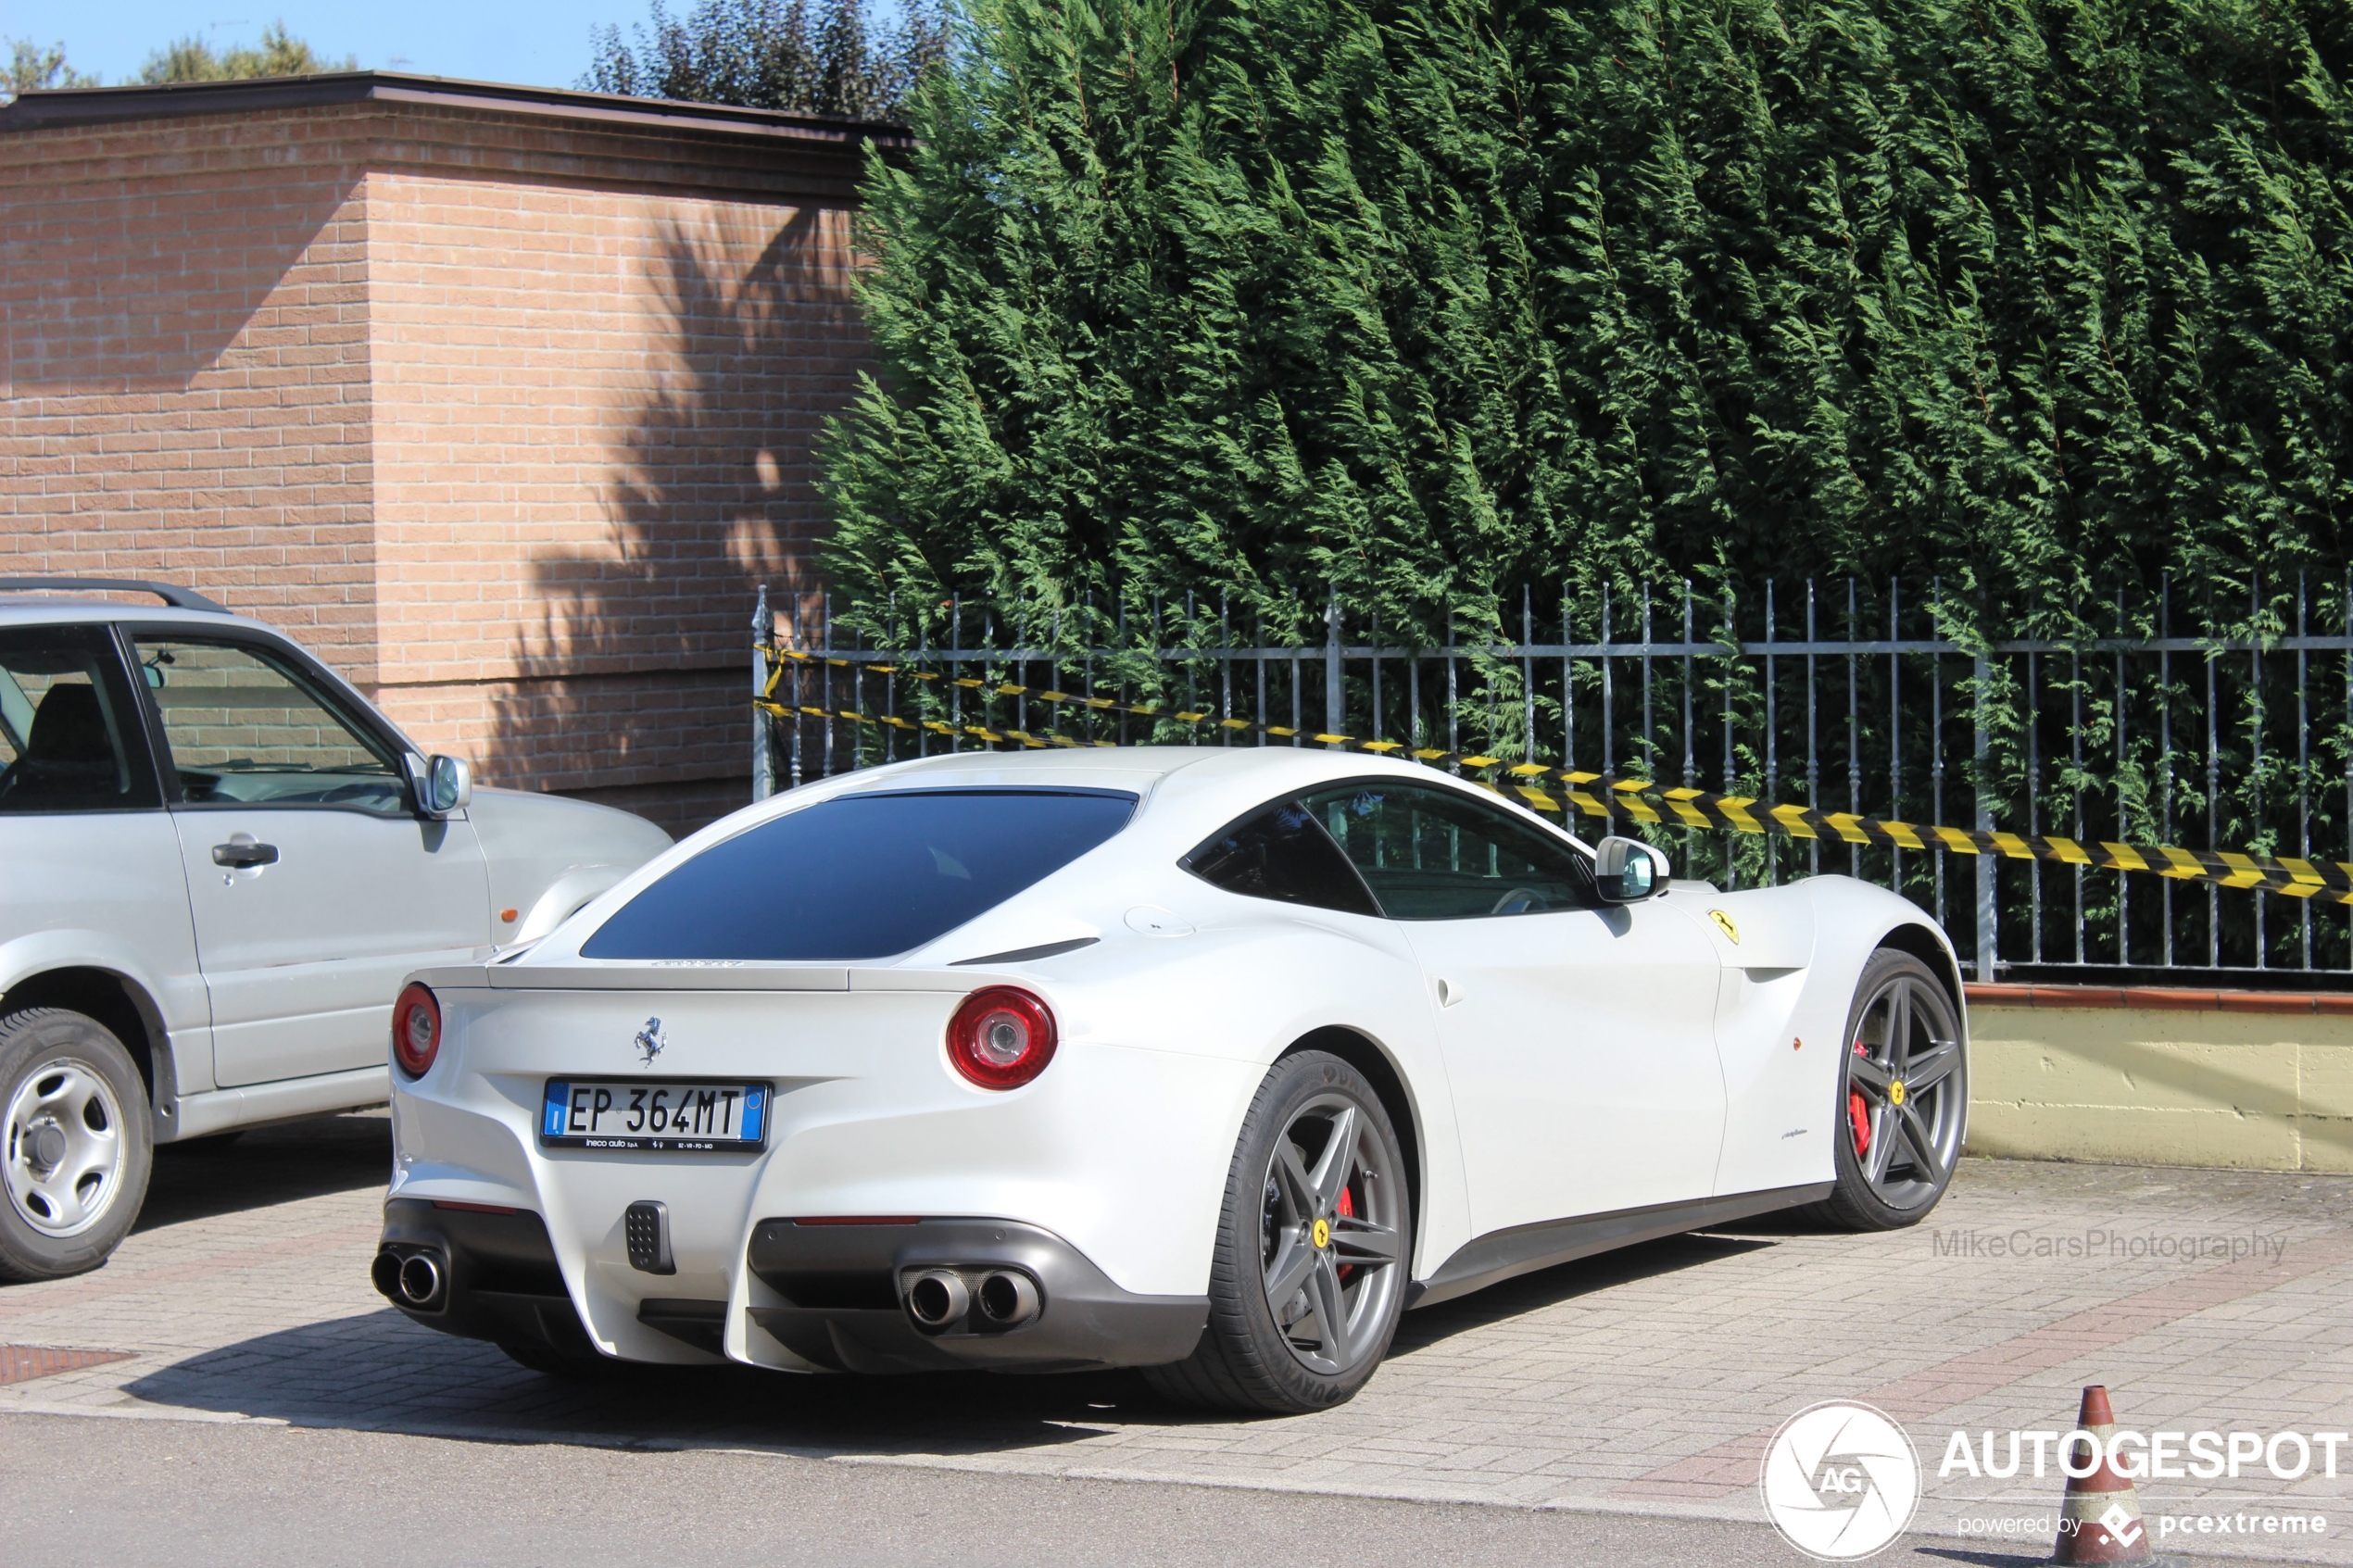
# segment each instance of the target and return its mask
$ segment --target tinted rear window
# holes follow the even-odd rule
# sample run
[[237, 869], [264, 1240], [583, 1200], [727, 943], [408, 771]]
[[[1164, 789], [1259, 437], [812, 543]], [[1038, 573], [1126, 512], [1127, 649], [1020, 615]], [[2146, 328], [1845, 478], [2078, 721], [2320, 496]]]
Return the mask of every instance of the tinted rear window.
[[1135, 795], [1104, 790], [936, 790], [845, 796], [780, 817], [703, 851], [638, 894], [583, 944], [585, 958], [647, 960], [840, 960], [883, 958], [911, 950], [980, 915], [1104, 842], [1127, 823], [1138, 803]]

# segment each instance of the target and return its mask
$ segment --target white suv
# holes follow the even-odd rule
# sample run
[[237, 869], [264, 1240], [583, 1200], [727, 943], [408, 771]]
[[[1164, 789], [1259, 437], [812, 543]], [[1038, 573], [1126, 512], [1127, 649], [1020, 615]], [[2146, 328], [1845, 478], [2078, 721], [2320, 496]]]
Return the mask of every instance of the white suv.
[[[103, 578], [0, 579], [0, 1281], [55, 1277], [96, 1267], [128, 1232], [145, 1198], [154, 1146], [386, 1100], [390, 1009], [406, 973], [533, 941], [670, 843], [662, 831], [627, 813], [554, 797], [472, 787], [464, 762], [423, 756], [358, 693], [283, 635], [181, 587]], [[154, 594], [170, 608], [23, 594], [96, 589]]]

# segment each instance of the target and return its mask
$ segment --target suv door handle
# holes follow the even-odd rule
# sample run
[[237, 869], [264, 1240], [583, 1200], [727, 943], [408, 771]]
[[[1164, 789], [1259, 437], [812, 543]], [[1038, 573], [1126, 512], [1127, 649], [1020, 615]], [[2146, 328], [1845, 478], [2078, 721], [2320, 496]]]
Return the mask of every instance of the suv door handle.
[[211, 848], [211, 857], [216, 865], [232, 868], [246, 868], [275, 863], [280, 859], [277, 846], [256, 842], [248, 839], [216, 845]]

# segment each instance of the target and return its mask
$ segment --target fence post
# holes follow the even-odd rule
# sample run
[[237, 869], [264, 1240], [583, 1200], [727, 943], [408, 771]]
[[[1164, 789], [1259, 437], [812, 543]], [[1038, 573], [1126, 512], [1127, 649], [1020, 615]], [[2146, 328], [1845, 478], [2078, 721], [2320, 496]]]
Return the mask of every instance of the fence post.
[[[1973, 784], [1976, 829], [1982, 833], [1992, 833], [1994, 824], [1986, 779], [1990, 746], [1986, 710], [1991, 665], [1987, 655], [1981, 651], [1974, 658], [1975, 690], [1973, 703]], [[1992, 985], [1997, 978], [1997, 930], [1995, 895], [1996, 858], [1990, 852], [1976, 857], [1976, 965], [1980, 983]]]
[[[756, 802], [769, 798], [774, 792], [774, 771], [771, 718], [765, 710], [753, 706], [752, 800]], [[764, 696], [767, 672], [766, 647], [774, 638], [774, 615], [770, 605], [767, 584], [759, 584], [758, 601], [751, 623], [753, 636], [752, 665], [752, 687], [755, 702]]]
[[1327, 614], [1327, 637], [1326, 651], [1326, 734], [1343, 734], [1344, 706], [1344, 689], [1342, 676], [1342, 647], [1340, 601], [1335, 587], [1329, 598]]

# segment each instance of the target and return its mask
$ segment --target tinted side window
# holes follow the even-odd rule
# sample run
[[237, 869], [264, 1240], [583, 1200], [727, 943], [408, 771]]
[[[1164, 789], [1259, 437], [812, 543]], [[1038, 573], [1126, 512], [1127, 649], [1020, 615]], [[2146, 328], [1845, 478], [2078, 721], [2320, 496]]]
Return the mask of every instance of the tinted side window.
[[0, 813], [112, 809], [159, 806], [154, 781], [136, 739], [140, 721], [112, 639], [103, 627], [71, 626], [0, 633]]
[[1276, 800], [1226, 827], [1182, 859], [1184, 869], [1223, 889], [1241, 895], [1376, 916], [1381, 912], [1337, 845], [1299, 800]]
[[1383, 782], [1347, 785], [1305, 797], [1307, 803], [1392, 918], [1410, 920], [1477, 918], [1597, 907], [1599, 902], [1587, 859], [1576, 848], [1503, 809], [1451, 790]]
[[142, 635], [134, 643], [145, 682], [160, 712], [170, 755], [185, 801], [192, 805], [273, 806], [331, 805], [396, 816], [409, 809], [406, 784], [390, 748], [344, 718], [305, 678], [258, 646]]
[[702, 851], [640, 892], [582, 945], [585, 958], [653, 960], [841, 960], [889, 957], [921, 946], [1001, 903], [1114, 835], [1133, 815], [1137, 797], [1124, 792], [1067, 790], [960, 790], [942, 788], [844, 796], [779, 817]]

